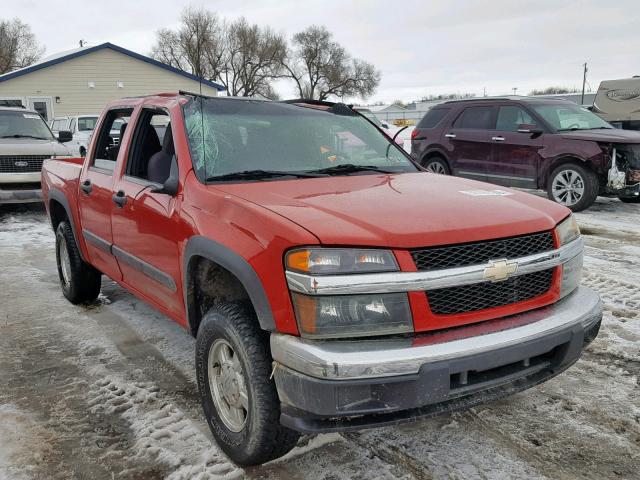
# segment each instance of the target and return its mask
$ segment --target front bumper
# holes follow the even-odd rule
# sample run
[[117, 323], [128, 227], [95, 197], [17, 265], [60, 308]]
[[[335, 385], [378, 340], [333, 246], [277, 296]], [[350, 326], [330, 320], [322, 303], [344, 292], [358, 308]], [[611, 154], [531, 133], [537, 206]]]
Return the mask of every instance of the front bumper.
[[348, 341], [311, 341], [288, 335], [271, 334], [271, 349], [274, 360], [275, 379], [282, 406], [281, 422], [290, 428], [303, 432], [342, 431], [398, 423], [468, 407], [526, 389], [558, 374], [576, 361], [587, 344], [597, 335], [602, 315], [601, 303], [597, 294], [586, 287], [580, 287], [564, 299], [550, 306], [502, 319], [406, 338]]
[[23, 203], [42, 202], [42, 192], [40, 187], [41, 173], [37, 172], [11, 173], [4, 173], [0, 174], [0, 204]]
[[616, 195], [619, 197], [628, 198], [636, 198], [640, 197], [640, 182], [633, 185], [627, 185], [624, 189], [616, 191]]
[[42, 193], [41, 189], [29, 189], [5, 190], [0, 188], [0, 204], [28, 203], [41, 202], [43, 201]]

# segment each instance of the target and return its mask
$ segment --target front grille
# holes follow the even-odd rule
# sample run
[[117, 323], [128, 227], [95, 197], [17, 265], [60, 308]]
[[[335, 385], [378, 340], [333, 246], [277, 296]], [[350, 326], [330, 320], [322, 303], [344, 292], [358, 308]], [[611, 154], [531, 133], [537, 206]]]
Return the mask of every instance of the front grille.
[[431, 311], [435, 314], [458, 314], [502, 306], [532, 299], [546, 293], [551, 287], [554, 269], [549, 269], [510, 278], [504, 281], [495, 283], [487, 282], [426, 291]]
[[419, 271], [458, 267], [486, 263], [487, 261], [507, 258], [512, 259], [555, 249], [552, 232], [542, 232], [534, 234], [508, 238], [440, 247], [432, 247], [412, 250], [411, 254]]
[[50, 155], [4, 155], [0, 157], [0, 173], [28, 173], [39, 172], [41, 171], [44, 160], [50, 158]]

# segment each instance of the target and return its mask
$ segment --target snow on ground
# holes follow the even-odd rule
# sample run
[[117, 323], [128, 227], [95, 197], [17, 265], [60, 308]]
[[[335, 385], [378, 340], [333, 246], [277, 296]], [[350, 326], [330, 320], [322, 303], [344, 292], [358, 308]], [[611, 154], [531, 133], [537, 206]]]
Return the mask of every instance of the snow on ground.
[[352, 433], [302, 437], [297, 448], [283, 458], [260, 467], [241, 469], [228, 460], [214, 442], [200, 409], [193, 369], [194, 341], [182, 328], [106, 279], [100, 300], [91, 306], [71, 306], [59, 291], [53, 248], [54, 238], [43, 211], [33, 206], [0, 209], [0, 433], [0, 480], [91, 478], [96, 480], [117, 478], [220, 479], [333, 479], [514, 478], [522, 479], [565, 478], [640, 478], [640, 386], [640, 205], [625, 205], [616, 200], [600, 199], [592, 209], [577, 215], [585, 234], [586, 246], [584, 283], [599, 291], [606, 306], [602, 332], [576, 365], [551, 381], [522, 393], [466, 411], [401, 426]]

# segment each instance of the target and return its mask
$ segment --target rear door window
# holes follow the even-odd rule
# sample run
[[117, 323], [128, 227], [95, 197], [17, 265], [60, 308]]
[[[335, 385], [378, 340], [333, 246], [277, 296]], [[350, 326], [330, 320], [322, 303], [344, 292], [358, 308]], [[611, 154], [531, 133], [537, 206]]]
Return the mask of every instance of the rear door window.
[[439, 124], [441, 120], [445, 117], [450, 110], [449, 108], [433, 108], [427, 112], [420, 121], [417, 128], [433, 128]]
[[495, 107], [491, 106], [475, 106], [471, 107], [467, 107], [457, 119], [454, 124], [454, 128], [471, 129], [476, 129], [489, 130], [494, 128], [495, 124]]
[[93, 161], [91, 165], [105, 173], [113, 173], [120, 148], [120, 143], [125, 132], [133, 109], [114, 109], [107, 113], [97, 138], [97, 144]]

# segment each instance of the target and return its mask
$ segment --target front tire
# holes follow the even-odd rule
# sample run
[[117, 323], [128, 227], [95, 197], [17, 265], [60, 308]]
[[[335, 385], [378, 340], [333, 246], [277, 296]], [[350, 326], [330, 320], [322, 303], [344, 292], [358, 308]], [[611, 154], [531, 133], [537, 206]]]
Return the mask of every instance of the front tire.
[[566, 163], [556, 168], [551, 174], [548, 180], [547, 189], [548, 198], [569, 208], [574, 212], [581, 211], [591, 206], [595, 201], [597, 197], [599, 189], [598, 179], [595, 173], [586, 167], [575, 163]]
[[58, 273], [63, 294], [71, 303], [76, 304], [93, 301], [97, 298], [100, 292], [101, 284], [101, 273], [83, 260], [81, 256], [70, 225], [65, 221], [61, 221], [56, 230], [56, 257]]
[[198, 330], [196, 346], [196, 370], [200, 397], [209, 426], [217, 442], [225, 453], [237, 464], [245, 466], [261, 464], [282, 456], [292, 449], [300, 435], [280, 424], [280, 404], [275, 384], [270, 377], [272, 360], [268, 350], [268, 335], [259, 328], [257, 319], [250, 306], [240, 303], [228, 303], [214, 306], [205, 315]]
[[426, 159], [422, 162], [422, 166], [428, 171], [434, 173], [444, 175], [450, 175], [451, 171], [448, 164], [446, 160], [438, 156], [434, 156]]

